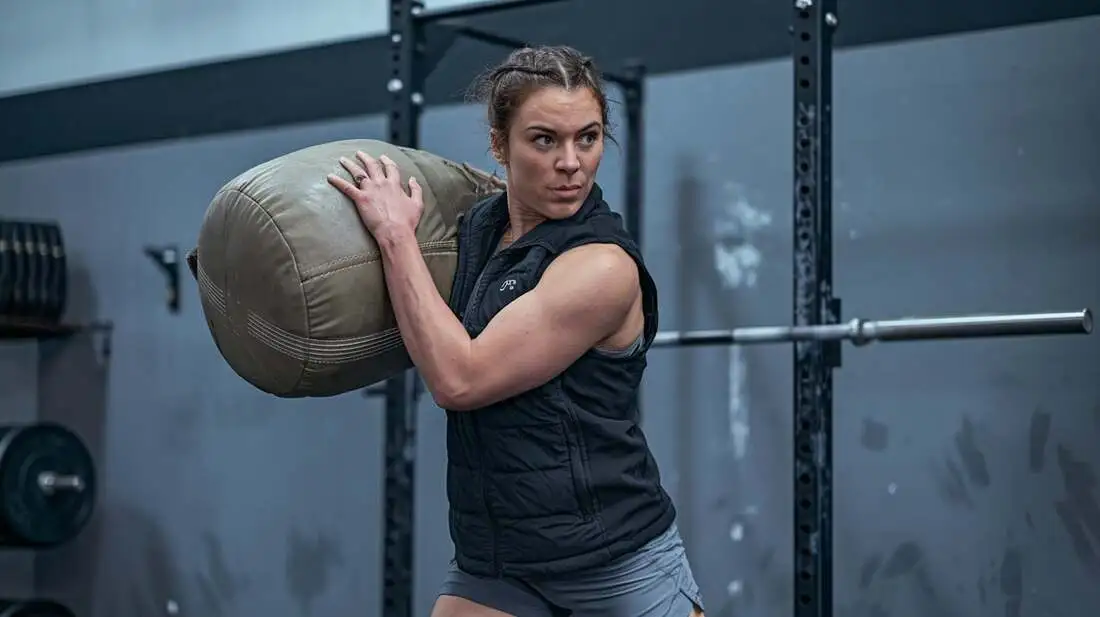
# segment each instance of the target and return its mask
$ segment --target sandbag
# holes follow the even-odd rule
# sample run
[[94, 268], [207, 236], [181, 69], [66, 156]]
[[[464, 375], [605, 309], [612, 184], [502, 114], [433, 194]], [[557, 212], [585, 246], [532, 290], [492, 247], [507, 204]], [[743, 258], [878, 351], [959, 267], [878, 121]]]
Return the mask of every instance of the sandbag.
[[412, 367], [389, 302], [378, 246], [362, 224], [352, 202], [325, 180], [333, 172], [351, 180], [338, 161], [341, 156], [354, 160], [357, 149], [376, 157], [387, 155], [399, 165], [403, 184], [414, 175], [423, 187], [424, 212], [415, 235], [439, 293], [448, 299], [457, 265], [457, 227], [459, 215], [476, 202], [501, 189], [499, 180], [480, 170], [427, 153], [373, 140], [348, 140], [312, 146], [265, 162], [232, 179], [216, 193], [203, 219], [196, 247], [187, 260], [197, 281], [202, 310], [217, 348], [235, 373], [262, 391], [284, 398], [333, 396], [376, 383]]

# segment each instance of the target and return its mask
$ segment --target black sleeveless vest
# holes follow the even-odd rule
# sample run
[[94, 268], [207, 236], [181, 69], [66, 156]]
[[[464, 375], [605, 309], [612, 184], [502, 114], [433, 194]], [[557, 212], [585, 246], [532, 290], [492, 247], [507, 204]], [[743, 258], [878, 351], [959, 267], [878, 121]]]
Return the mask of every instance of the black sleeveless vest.
[[476, 337], [503, 307], [534, 287], [552, 260], [564, 251], [588, 243], [617, 243], [638, 263], [645, 316], [645, 337], [642, 352], [629, 357], [611, 357], [590, 351], [549, 383], [505, 401], [474, 411], [447, 411], [449, 525], [459, 568], [480, 576], [534, 576], [568, 572], [605, 563], [637, 549], [667, 529], [675, 518], [675, 508], [661, 485], [658, 468], [640, 428], [636, 396], [646, 363], [645, 353], [658, 329], [657, 291], [637, 248], [624, 229], [621, 219], [603, 200], [600, 188], [596, 185], [579, 211], [569, 219], [546, 221], [494, 255], [507, 220], [506, 196], [497, 196], [476, 204], [460, 223], [458, 265], [450, 305], [471, 336]]

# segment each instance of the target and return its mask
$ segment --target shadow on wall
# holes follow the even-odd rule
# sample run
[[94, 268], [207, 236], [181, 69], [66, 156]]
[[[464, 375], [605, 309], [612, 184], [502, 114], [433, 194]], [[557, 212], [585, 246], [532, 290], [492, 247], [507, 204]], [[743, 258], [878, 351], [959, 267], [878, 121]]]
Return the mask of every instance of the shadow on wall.
[[[841, 607], [839, 613], [856, 617], [889, 617], [892, 613], [890, 607], [896, 607], [900, 596], [904, 597], [905, 615], [935, 615], [939, 617], [963, 617], [967, 612], [952, 606], [950, 594], [943, 593], [929, 570], [924, 549], [917, 542], [905, 541], [895, 547], [888, 557], [876, 553], [867, 558], [860, 567], [859, 597]], [[907, 582], [911, 585], [908, 591], [900, 586]]]
[[[762, 518], [781, 516], [788, 510], [767, 513], [773, 495], [789, 501], [789, 423], [781, 415], [790, 405], [771, 396], [777, 375], [767, 375], [767, 371], [748, 371], [750, 365], [761, 369], [760, 354], [776, 353], [743, 347], [678, 349], [677, 376], [681, 438], [677, 466], [680, 471], [677, 503], [684, 521], [683, 533], [710, 615], [767, 615], [776, 610], [789, 610], [792, 600], [790, 558], [777, 558], [778, 551], [786, 549], [787, 524], [764, 527]], [[726, 221], [728, 212], [711, 209], [697, 160], [682, 158], [678, 165], [677, 200], [678, 228], [682, 275], [678, 280], [678, 314], [683, 325], [716, 320], [721, 328], [747, 325], [746, 299], [765, 294], [754, 288], [759, 255], [749, 236], [769, 217], [735, 197], [733, 221]], [[721, 267], [729, 259], [740, 260], [735, 277]], [[752, 448], [748, 447], [750, 405], [752, 413]], [[718, 196], [724, 208], [729, 195]]]
[[201, 539], [204, 568], [188, 575], [180, 570], [180, 559], [175, 555], [169, 538], [152, 515], [131, 505], [115, 504], [102, 517], [110, 546], [100, 578], [95, 612], [76, 613], [106, 617], [147, 617], [151, 615], [200, 615], [211, 617], [240, 614], [235, 603], [249, 587], [249, 579], [230, 570], [222, 545], [212, 533], [204, 534]]
[[312, 614], [315, 603], [330, 588], [334, 572], [347, 564], [338, 540], [329, 535], [318, 533], [309, 535], [296, 528], [290, 531], [288, 535], [286, 582], [288, 592], [304, 617]]
[[[967, 580], [960, 580], [957, 573], [937, 571], [936, 561], [943, 562], [943, 556], [934, 554], [916, 540], [904, 540], [889, 551], [874, 552], [860, 564], [856, 597], [841, 599], [841, 613], [859, 617], [886, 617], [890, 615], [932, 615], [952, 617], [973, 614], [975, 602], [983, 613], [1015, 617], [1031, 614], [1040, 606], [1054, 614], [1067, 610], [1069, 615], [1095, 604], [1097, 596], [1074, 593], [1075, 567], [1085, 572], [1084, 580], [1094, 581], [1100, 569], [1094, 542], [1100, 542], [1100, 503], [1097, 499], [1097, 475], [1092, 465], [1076, 455], [1065, 442], [1051, 443], [1052, 415], [1037, 409], [1031, 416], [1028, 438], [1027, 476], [1013, 477], [1013, 486], [1023, 489], [1039, 474], [1054, 472], [1061, 480], [1043, 482], [1054, 500], [1049, 511], [1043, 512], [1048, 504], [1011, 495], [1023, 507], [1007, 510], [1008, 516], [995, 519], [1005, 525], [994, 556]], [[974, 472], [961, 472], [951, 465], [951, 487], [939, 486], [940, 497], [963, 517], [982, 510], [968, 495], [972, 485], [990, 486], [989, 471], [980, 482], [974, 480]], [[954, 434], [954, 446], [962, 459], [973, 449], [973, 424], [964, 416], [961, 428]], [[926, 529], [913, 529], [911, 533], [928, 536]], [[1053, 528], [1052, 521], [1060, 523], [1063, 529]], [[970, 601], [970, 608], [957, 606]], [[971, 603], [970, 592], [977, 594]]]
[[[110, 550], [100, 578], [97, 610], [77, 614], [107, 617], [148, 617], [152, 615], [200, 615], [204, 617], [223, 617], [249, 614], [239, 603], [247, 594], [256, 593], [254, 579], [231, 569], [224, 547], [212, 532], [201, 535], [202, 567], [192, 572], [182, 571], [169, 538], [152, 515], [131, 505], [116, 504], [100, 518], [108, 532]], [[344, 563], [337, 543], [329, 537], [311, 537], [292, 529], [287, 540], [286, 589], [300, 615], [313, 615], [317, 599], [328, 590], [334, 568]]]
[[[182, 576], [177, 567], [179, 562], [172, 552], [170, 541], [151, 515], [126, 504], [113, 504], [111, 510], [103, 516], [106, 525], [114, 534], [125, 534], [126, 538], [114, 538], [109, 559], [104, 559], [104, 570], [99, 603], [95, 615], [125, 617], [142, 617], [150, 615], [171, 615], [179, 612], [181, 605], [191, 608], [179, 595], [182, 588]], [[214, 617], [220, 613], [212, 609], [208, 614]]]

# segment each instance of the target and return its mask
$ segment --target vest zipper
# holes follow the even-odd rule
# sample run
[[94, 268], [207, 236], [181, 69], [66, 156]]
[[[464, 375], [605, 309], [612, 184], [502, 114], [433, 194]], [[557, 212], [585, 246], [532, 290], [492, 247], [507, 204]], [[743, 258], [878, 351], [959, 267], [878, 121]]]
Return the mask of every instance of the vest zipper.
[[576, 447], [576, 455], [578, 459], [575, 465], [576, 482], [578, 483], [578, 498], [583, 515], [587, 518], [595, 514], [595, 507], [594, 500], [590, 486], [589, 467], [587, 462], [586, 449], [583, 439], [579, 417], [572, 403], [563, 394], [562, 398], [565, 403], [570, 426], [573, 431], [573, 442]]
[[[485, 450], [481, 443], [482, 437], [476, 413], [471, 413], [469, 417], [474, 429], [474, 433], [478, 442], [476, 446], [478, 453], [480, 465], [482, 493], [482, 499], [485, 506], [490, 529], [493, 570], [499, 577], [500, 571], [497, 546], [497, 526], [495, 516], [489, 501], [486, 485], [489, 476], [485, 469]], [[484, 291], [483, 284], [490, 267], [494, 262], [496, 256], [492, 256], [488, 261], [475, 282], [474, 288], [464, 314], [464, 322], [470, 318], [470, 312], [476, 305]]]
[[482, 287], [488, 267], [488, 265], [492, 263], [492, 258], [478, 277], [475, 282], [474, 288], [465, 310], [464, 316], [468, 317], [470, 311], [476, 304], [483, 292]]
[[[477, 447], [482, 475], [482, 499], [485, 506], [490, 529], [493, 570], [497, 576], [501, 576], [501, 570], [497, 546], [498, 535], [497, 530], [497, 522], [488, 498], [486, 486], [486, 481], [484, 449], [481, 444], [482, 439], [477, 414], [473, 413], [469, 415], [478, 441]], [[489, 274], [497, 274], [490, 269], [498, 262], [500, 257], [509, 253], [509, 249], [514, 249], [516, 245], [500, 250], [489, 258], [475, 282], [473, 291], [463, 314], [463, 326], [467, 324], [470, 317], [470, 313], [480, 300], [486, 289], [484, 283]]]

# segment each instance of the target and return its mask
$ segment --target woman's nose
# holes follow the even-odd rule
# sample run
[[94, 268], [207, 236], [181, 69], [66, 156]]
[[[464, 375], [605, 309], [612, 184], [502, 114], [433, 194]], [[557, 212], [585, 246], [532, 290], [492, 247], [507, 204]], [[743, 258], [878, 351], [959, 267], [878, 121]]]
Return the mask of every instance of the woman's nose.
[[570, 148], [566, 150], [564, 155], [558, 161], [557, 169], [571, 174], [576, 172], [580, 167], [580, 161], [573, 149]]

